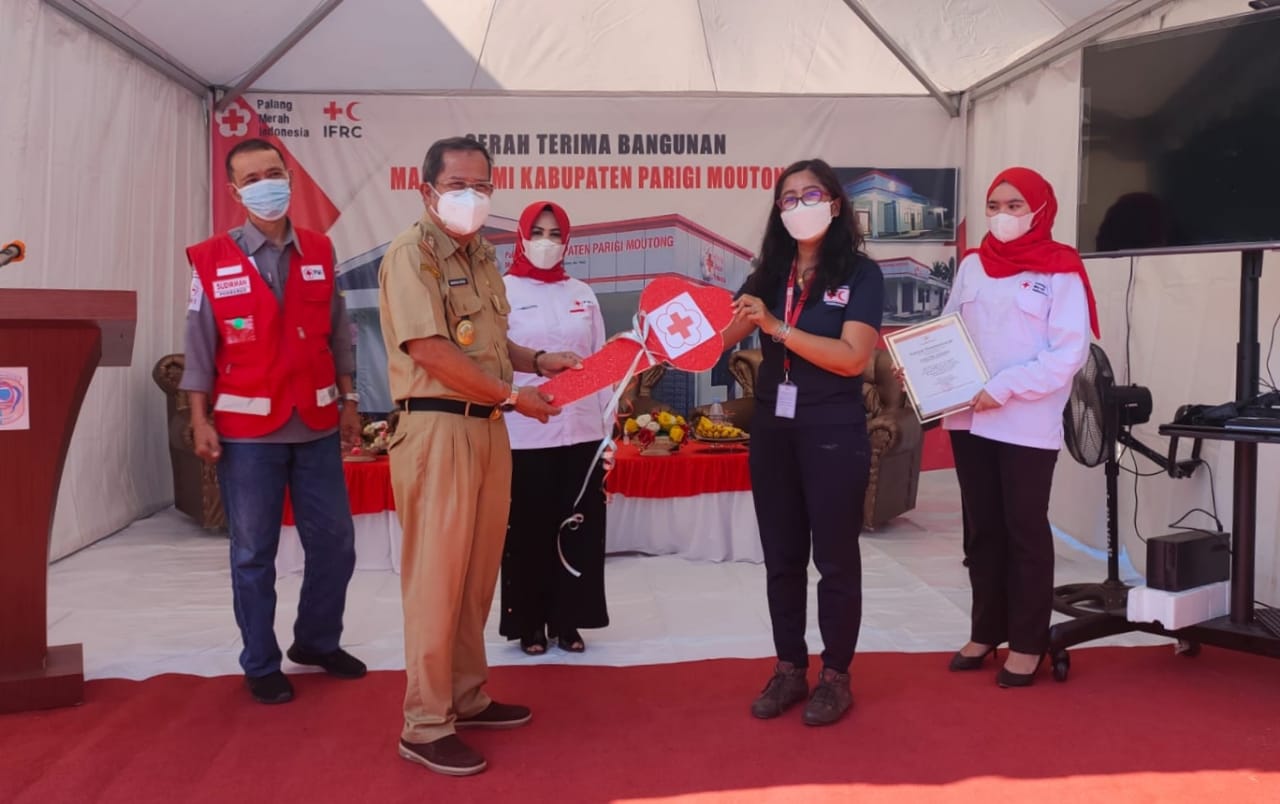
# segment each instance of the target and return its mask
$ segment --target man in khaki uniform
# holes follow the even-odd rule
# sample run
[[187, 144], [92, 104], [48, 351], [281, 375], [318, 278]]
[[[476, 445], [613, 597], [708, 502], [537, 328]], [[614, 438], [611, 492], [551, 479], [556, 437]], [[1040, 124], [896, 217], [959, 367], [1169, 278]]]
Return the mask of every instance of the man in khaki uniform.
[[513, 370], [550, 375], [582, 365], [573, 353], [537, 353], [507, 340], [508, 302], [492, 245], [476, 235], [488, 214], [492, 160], [486, 149], [473, 139], [451, 138], [433, 143], [426, 156], [421, 190], [427, 214], [390, 243], [380, 266], [380, 319], [387, 350], [390, 391], [402, 415], [390, 444], [391, 478], [403, 535], [401, 576], [407, 681], [399, 755], [443, 774], [468, 775], [485, 770], [485, 759], [455, 736], [455, 727], [512, 728], [530, 721], [527, 707], [497, 703], [482, 690], [488, 675], [483, 632], [495, 590], [510, 506], [511, 454], [503, 412], [511, 410], [544, 421], [560, 412], [538, 388], [512, 386]]

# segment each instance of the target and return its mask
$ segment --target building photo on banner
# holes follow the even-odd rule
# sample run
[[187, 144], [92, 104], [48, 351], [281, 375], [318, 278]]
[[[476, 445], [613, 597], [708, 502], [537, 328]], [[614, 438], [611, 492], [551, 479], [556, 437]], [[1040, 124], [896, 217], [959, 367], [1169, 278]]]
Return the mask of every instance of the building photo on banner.
[[[574, 225], [564, 264], [569, 274], [588, 283], [598, 297], [609, 336], [631, 328], [641, 288], [654, 276], [672, 272], [737, 292], [760, 244], [776, 177], [795, 160], [820, 156], [834, 166], [867, 240], [866, 250], [882, 263], [886, 279], [885, 326], [904, 326], [928, 319], [944, 306], [955, 261], [959, 164], [964, 152], [964, 127], [927, 98], [692, 98], [560, 97], [540, 99], [385, 96], [267, 95], [250, 93], [233, 102], [211, 119], [215, 173], [228, 150], [244, 139], [261, 136], [281, 148], [293, 172], [293, 220], [329, 234], [339, 255], [339, 280], [355, 332], [358, 388], [363, 412], [381, 414], [391, 409], [377, 308], [377, 270], [390, 237], [423, 212], [419, 193], [423, 153], [433, 139], [466, 134], [485, 144], [494, 157], [492, 211], [481, 233], [496, 246], [501, 269], [511, 264], [517, 215], [532, 200], [551, 200], [566, 208]], [[683, 411], [737, 395], [724, 357], [717, 369], [697, 376], [669, 370], [653, 391], [654, 398]], [[212, 193], [215, 229], [239, 225], [239, 213], [226, 193]]]

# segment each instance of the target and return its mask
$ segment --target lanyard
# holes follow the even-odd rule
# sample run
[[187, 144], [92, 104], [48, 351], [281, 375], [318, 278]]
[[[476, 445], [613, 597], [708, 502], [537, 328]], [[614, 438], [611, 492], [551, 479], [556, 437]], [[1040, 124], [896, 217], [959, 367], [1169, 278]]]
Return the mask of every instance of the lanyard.
[[[793, 260], [785, 296], [784, 319], [787, 325], [794, 328], [803, 310], [813, 284], [812, 280], [802, 290], [798, 304], [793, 311], [792, 307], [794, 290], [798, 277], [798, 260]], [[784, 355], [783, 365], [784, 371], [784, 381], [789, 383], [790, 353], [783, 343]]]

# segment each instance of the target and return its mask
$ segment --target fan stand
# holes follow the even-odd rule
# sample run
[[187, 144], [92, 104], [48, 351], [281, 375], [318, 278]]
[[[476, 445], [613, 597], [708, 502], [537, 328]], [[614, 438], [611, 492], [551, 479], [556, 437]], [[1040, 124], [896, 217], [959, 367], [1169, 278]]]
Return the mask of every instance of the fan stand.
[[[1120, 466], [1114, 445], [1105, 463], [1107, 514], [1107, 578], [1100, 583], [1063, 585], [1054, 589], [1054, 610], [1075, 618], [1050, 627], [1049, 651], [1054, 678], [1065, 682], [1069, 671], [1070, 661], [1066, 648], [1100, 638], [1138, 630], [1127, 620], [1127, 594], [1130, 587], [1119, 578], [1118, 485]], [[1147, 457], [1175, 478], [1190, 477], [1199, 462], [1199, 444], [1195, 449], [1190, 460], [1171, 462], [1168, 457], [1155, 452], [1132, 436], [1128, 424], [1120, 424], [1118, 411], [1112, 405], [1105, 415], [1115, 417], [1116, 444], [1121, 444]], [[1181, 652], [1191, 653], [1198, 652], [1198, 646], [1188, 644], [1179, 648]]]

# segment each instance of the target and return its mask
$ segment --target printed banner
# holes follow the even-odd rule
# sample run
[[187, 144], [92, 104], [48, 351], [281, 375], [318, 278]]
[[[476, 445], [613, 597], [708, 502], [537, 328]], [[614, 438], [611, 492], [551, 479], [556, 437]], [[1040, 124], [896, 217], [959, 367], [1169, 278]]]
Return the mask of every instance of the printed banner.
[[[226, 191], [225, 158], [231, 147], [249, 137], [263, 137], [283, 150], [293, 178], [292, 221], [329, 234], [339, 254], [339, 281], [356, 329], [358, 385], [365, 411], [389, 411], [385, 359], [377, 312], [377, 268], [388, 241], [424, 214], [420, 190], [425, 152], [434, 139], [467, 134], [487, 145], [494, 157], [492, 214], [483, 230], [504, 265], [511, 261], [517, 217], [530, 202], [551, 199], [566, 208], [573, 228], [565, 269], [595, 289], [610, 334], [630, 328], [641, 288], [654, 275], [673, 272], [735, 291], [745, 279], [769, 214], [774, 183], [784, 167], [800, 158], [822, 157], [834, 167], [886, 278], [886, 325], [902, 325], [935, 315], [945, 301], [956, 262], [955, 233], [962, 216], [956, 190], [964, 146], [964, 121], [948, 117], [931, 98], [813, 97], [531, 96], [497, 97], [286, 95], [247, 94], [212, 118], [212, 201], [215, 231], [243, 224], [243, 214]], [[729, 374], [721, 366], [677, 389], [672, 376], [669, 403], [685, 409], [724, 396]]]

